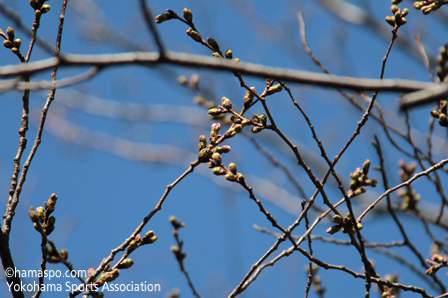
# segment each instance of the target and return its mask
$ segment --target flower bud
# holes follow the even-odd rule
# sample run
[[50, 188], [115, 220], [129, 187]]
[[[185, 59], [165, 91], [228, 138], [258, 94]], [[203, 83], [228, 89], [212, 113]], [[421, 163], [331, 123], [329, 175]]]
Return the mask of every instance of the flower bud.
[[188, 84], [188, 80], [186, 76], [182, 75], [178, 77], [178, 83], [182, 85], [186, 85]]
[[236, 176], [232, 174], [229, 173], [225, 175], [226, 180], [230, 181], [234, 181], [236, 180]]
[[39, 0], [30, 0], [30, 3], [31, 7], [37, 10], [38, 9], [40, 9], [41, 5], [42, 5]]
[[214, 39], [210, 37], [208, 37], [207, 40], [208, 44], [212, 47], [214, 51], [219, 53], [220, 51], [219, 45], [218, 44], [215, 39]]
[[46, 4], [42, 5], [41, 9], [40, 9], [42, 13], [43, 14], [44, 14], [50, 11], [51, 7], [49, 4]]
[[53, 193], [52, 195], [51, 193], [49, 200], [48, 199], [48, 204], [52, 205], [53, 206], [55, 205], [58, 199], [58, 196], [57, 195]]
[[168, 20], [170, 20], [174, 17], [171, 14], [167, 13], [162, 13], [164, 14], [157, 15], [156, 18], [155, 22], [158, 24], [162, 23]]
[[342, 223], [343, 219], [341, 215], [339, 214], [335, 214], [333, 217], [333, 222], [336, 223]]
[[6, 48], [11, 48], [13, 47], [13, 43], [9, 40], [4, 40], [3, 42], [3, 46]]
[[212, 169], [212, 173], [218, 176], [218, 175], [222, 175], [226, 174], [226, 172], [223, 168], [219, 167], [215, 167]]
[[215, 152], [222, 154], [223, 153], [229, 153], [231, 151], [231, 147], [227, 145], [222, 146], [216, 147]]
[[235, 124], [234, 127], [233, 127], [236, 132], [236, 133], [240, 133], [241, 132], [243, 128], [241, 124]]
[[68, 250], [64, 249], [62, 249], [59, 254], [61, 255], [59, 256], [63, 259], [61, 260], [64, 260], [68, 259]]
[[198, 157], [199, 161], [203, 162], [207, 162], [210, 154], [210, 150], [207, 148], [203, 148], [205, 149], [200, 150]]
[[233, 53], [231, 49], [228, 49], [225, 54], [225, 57], [229, 59], [232, 59], [233, 57]]
[[243, 183], [245, 182], [245, 178], [243, 174], [242, 173], [238, 173], [237, 176], [237, 180], [239, 183]]
[[9, 40], [12, 41], [14, 40], [15, 34], [14, 29], [12, 27], [8, 27], [6, 31]]
[[274, 85], [268, 88], [266, 95], [267, 93], [267, 95], [271, 95], [275, 93], [277, 93], [283, 90], [283, 88], [281, 84], [278, 84]]
[[127, 269], [133, 266], [134, 262], [131, 258], [127, 258], [123, 260], [117, 267], [119, 269]]
[[191, 28], [189, 28], [186, 32], [188, 36], [189, 36], [194, 40], [197, 42], [202, 42], [202, 38], [199, 33]]
[[254, 94], [256, 92], [255, 87], [251, 87], [250, 89], [254, 92], [254, 93], [253, 93], [248, 90], [247, 89], [246, 94], [244, 98], [244, 106], [247, 107], [251, 104], [254, 98]]
[[390, 26], [394, 27], [395, 25], [395, 17], [391, 16], [387, 16], [386, 15], [385, 20]]
[[204, 149], [205, 147], [206, 149], [207, 144], [207, 140], [205, 135], [201, 135], [199, 138], [199, 143], [198, 145], [200, 150]]
[[211, 136], [213, 132], [214, 136], [213, 134], [214, 137], [219, 131], [221, 127], [221, 124], [219, 123], [213, 123], [211, 126]]
[[252, 127], [251, 131], [254, 133], [258, 133], [262, 131], [264, 128], [264, 127], [259, 126], [255, 126], [253, 127]]
[[212, 158], [215, 162], [219, 164], [220, 163], [222, 162], [222, 158], [220, 154], [215, 152], [215, 153], [212, 154]]
[[187, 22], [191, 23], [193, 19], [193, 16], [192, 11], [187, 8], [184, 8], [183, 12], [183, 16]]
[[15, 39], [13, 44], [15, 48], [16, 47], [18, 49], [20, 48], [21, 44], [21, 39], [17, 38], [18, 39]]
[[409, 9], [408, 8], [404, 8], [402, 11], [401, 16], [404, 17], [407, 15], [408, 15], [409, 11]]
[[40, 221], [43, 222], [45, 216], [45, 212], [44, 208], [40, 206], [41, 207], [37, 207], [36, 210], [35, 210]]
[[151, 231], [146, 232], [145, 236], [142, 238], [142, 242], [145, 244], [151, 244], [155, 242], [159, 238], [155, 235], [154, 231], [150, 230]]
[[392, 5], [391, 8], [392, 13], [394, 13], [394, 14], [399, 11], [399, 7], [396, 5]]
[[220, 108], [211, 108], [210, 110], [209, 108], [208, 114], [212, 116], [219, 116], [226, 113], [226, 111], [225, 111]]
[[233, 174], [236, 174], [237, 172], [237, 168], [235, 164], [235, 162], [234, 164], [233, 162], [229, 164], [228, 167], [229, 171]]
[[237, 133], [238, 132], [234, 129], [229, 129], [226, 133], [226, 137], [229, 138], [230, 138], [234, 137]]
[[222, 97], [222, 106], [228, 110], [232, 109], [232, 104], [230, 100], [226, 97]]
[[370, 160], [366, 160], [363, 164], [362, 169], [363, 174], [366, 175], [368, 174], [370, 166]]
[[327, 229], [326, 232], [331, 235], [336, 233], [343, 227], [339, 225], [334, 225], [336, 226], [333, 226]]
[[39, 219], [38, 215], [35, 210], [31, 207], [29, 211], [29, 216], [31, 220], [35, 223], [36, 223], [40, 220]]

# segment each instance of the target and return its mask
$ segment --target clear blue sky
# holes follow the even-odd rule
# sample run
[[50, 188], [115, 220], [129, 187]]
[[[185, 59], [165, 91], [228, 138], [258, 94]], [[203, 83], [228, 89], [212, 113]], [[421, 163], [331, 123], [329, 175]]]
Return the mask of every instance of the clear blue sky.
[[[60, 196], [56, 208], [56, 229], [50, 237], [59, 249], [68, 248], [69, 258], [76, 269], [96, 268], [104, 257], [124, 240], [153, 208], [169, 183], [173, 182], [188, 166], [196, 152], [198, 135], [209, 133], [211, 121], [205, 110], [193, 104], [194, 93], [177, 84], [178, 75], [200, 74], [200, 88], [216, 103], [224, 95], [240, 106], [245, 92], [232, 74], [166, 66], [154, 68], [128, 66], [107, 69], [90, 81], [58, 91], [50, 113], [92, 133], [81, 137], [85, 144], [75, 144], [55, 136], [58, 125], [50, 125], [31, 167], [12, 228], [11, 245], [16, 266], [22, 269], [38, 269], [40, 264], [40, 238], [27, 215], [30, 206], [41, 206], [52, 192]], [[175, 243], [168, 217], [174, 214], [188, 225], [179, 232], [185, 243], [186, 267], [199, 293], [205, 297], [222, 297], [230, 293], [249, 269], [276, 240], [253, 229], [253, 224], [268, 228], [270, 224], [244, 190], [224, 182], [224, 177], [215, 177], [203, 164], [200, 174], [192, 174], [172, 191], [162, 209], [144, 230], [153, 229], [159, 238], [155, 244], [142, 247], [132, 254], [135, 264], [132, 269], [122, 271], [118, 283], [159, 283], [163, 288], [161, 293], [129, 293], [126, 297], [162, 297], [175, 288], [180, 289], [182, 297], [190, 297], [191, 293], [170, 249]], [[301, 46], [296, 12], [302, 11], [307, 25], [308, 40], [317, 57], [335, 74], [359, 77], [378, 78], [388, 42], [368, 30], [346, 25], [313, 1], [169, 1], [163, 4], [148, 2], [155, 16], [170, 8], [180, 14], [185, 6], [193, 11], [196, 26], [205, 37], [214, 37], [223, 49], [232, 48], [234, 55], [244, 61], [282, 67], [318, 71]], [[139, 47], [144, 50], [154, 50], [152, 39], [139, 12], [138, 1], [92, 1], [69, 1], [62, 45], [62, 52], [89, 54], [126, 52]], [[329, 157], [334, 157], [356, 128], [362, 113], [350, 106], [336, 91], [292, 85], [296, 98], [306, 110], [325, 146]], [[224, 158], [224, 163], [235, 162], [250, 184], [264, 186], [267, 180], [294, 196], [286, 209], [274, 202], [287, 198], [277, 190], [268, 198], [254, 186], [254, 191], [284, 228], [295, 220], [300, 203], [295, 189], [281, 172], [270, 165], [246, 138], [241, 136], [225, 142], [233, 148]], [[88, 99], [87, 95], [105, 100], [169, 110], [170, 106], [186, 107], [180, 113], [199, 115], [195, 126], [176, 123], [172, 117], [165, 121], [132, 121], [112, 119], [69, 107], [64, 102], [72, 98]], [[302, 297], [306, 282], [304, 268], [309, 262], [296, 253], [263, 272], [245, 293], [245, 297]], [[5, 92], [0, 101], [0, 188], [2, 203], [6, 202], [17, 145], [21, 111], [21, 92]], [[104, 134], [139, 144], [169, 145], [189, 153], [170, 162], [150, 163], [126, 159], [110, 153], [111, 149], [96, 150], [90, 146]], [[368, 158], [377, 166], [378, 160], [370, 141], [377, 132], [385, 146], [391, 185], [399, 183], [397, 175], [399, 154], [387, 146], [381, 129], [369, 122], [364, 132], [347, 152], [336, 169], [348, 183], [348, 176]], [[285, 92], [268, 100], [280, 128], [299, 146], [308, 161], [317, 160], [323, 165], [319, 152], [303, 119], [292, 106]], [[157, 26], [163, 41], [170, 50], [209, 55], [209, 50], [192, 41], [185, 33], [187, 26], [175, 20]], [[319, 270], [323, 284], [327, 289], [327, 297], [358, 297], [364, 293], [364, 282], [338, 272]], [[422, 61], [409, 57], [397, 46], [392, 52], [385, 76], [428, 81]], [[435, 24], [412, 9], [408, 19], [410, 24], [398, 34], [409, 37], [419, 33], [431, 53], [445, 41], [446, 28], [424, 27], [425, 22]], [[315, 189], [276, 135], [266, 131], [255, 136], [292, 171], [310, 196]], [[333, 264], [343, 264], [356, 271], [362, 271], [362, 264], [353, 247], [340, 247], [315, 241], [314, 246], [315, 256]], [[401, 240], [389, 216], [376, 221], [370, 220], [364, 224], [366, 237], [371, 242]], [[398, 263], [369, 251], [380, 274], [399, 272], [402, 283], [427, 286]], [[53, 0], [51, 12], [43, 16], [38, 35], [54, 43], [61, 2]], [[34, 139], [39, 111], [45, 102], [46, 92], [31, 94], [31, 120], [26, 157]], [[18, 13], [28, 28], [32, 26], [32, 10], [28, 4], [8, 1], [7, 5]], [[383, 24], [384, 17], [390, 13], [388, 1], [371, 1], [370, 15]], [[424, 134], [427, 130], [429, 106], [411, 114], [412, 124]], [[377, 99], [390, 117], [398, 113], [397, 96], [383, 94]], [[425, 236], [422, 225], [413, 225], [413, 241], [427, 258], [430, 248], [420, 239]], [[2, 48], [0, 65], [17, 64], [17, 58]], [[434, 188], [416, 183], [426, 195], [424, 200], [438, 202], [438, 198], [432, 198]], [[340, 200], [340, 192], [329, 184], [326, 189], [333, 202]], [[247, 78], [248, 84], [262, 91], [264, 80]], [[31, 61], [50, 57], [36, 46]], [[59, 71], [60, 77], [77, 74], [84, 68]], [[0, 15], [0, 26], [3, 30], [12, 25], [10, 20]], [[17, 29], [16, 35], [22, 39], [22, 48], [26, 49], [29, 39]], [[395, 251], [415, 262], [415, 258], [403, 247]], [[330, 223], [324, 223], [314, 231], [323, 235]], [[7, 296], [7, 286], [3, 281], [0, 285], [0, 296]], [[63, 285], [65, 297], [65, 278], [46, 282]], [[108, 292], [106, 297], [124, 297], [123, 293]], [[435, 135], [442, 138], [447, 137], [437, 125]], [[60, 297], [61, 293], [44, 293], [43, 297]], [[373, 198], [382, 191], [381, 186], [369, 195]], [[66, 269], [61, 265], [49, 265], [48, 269]], [[38, 78], [49, 80], [48, 72]], [[262, 112], [261, 105], [251, 113]], [[335, 235], [344, 240], [346, 235]], [[404, 128], [400, 119], [396, 123]], [[405, 224], [413, 224], [405, 218]]]

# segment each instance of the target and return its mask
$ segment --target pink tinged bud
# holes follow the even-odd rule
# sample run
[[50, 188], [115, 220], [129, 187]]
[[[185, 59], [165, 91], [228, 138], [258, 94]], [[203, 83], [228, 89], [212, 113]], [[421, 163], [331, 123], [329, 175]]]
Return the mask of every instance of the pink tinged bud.
[[94, 268], [89, 268], [87, 272], [87, 276], [90, 276], [94, 274], [95, 270]]
[[233, 127], [236, 132], [239, 133], [241, 132], [243, 128], [241, 124], [235, 124], [234, 127]]

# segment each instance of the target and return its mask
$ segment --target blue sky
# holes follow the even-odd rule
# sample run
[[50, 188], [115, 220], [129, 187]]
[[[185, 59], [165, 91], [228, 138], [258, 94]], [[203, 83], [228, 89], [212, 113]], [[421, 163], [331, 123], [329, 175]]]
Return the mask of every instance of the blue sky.
[[[56, 229], [50, 237], [59, 249], [68, 248], [69, 258], [76, 269], [96, 268], [103, 258], [126, 238], [153, 208], [169, 184], [185, 171], [197, 151], [197, 136], [209, 133], [212, 121], [205, 110], [193, 103], [194, 93], [177, 83], [177, 76], [199, 74], [199, 85], [211, 101], [219, 102], [224, 95], [240, 107], [245, 92], [232, 74], [163, 65], [159, 67], [128, 66], [106, 69], [90, 81], [59, 90], [50, 113], [60, 121], [49, 125], [28, 176], [13, 225], [11, 245], [16, 266], [22, 269], [38, 269], [40, 262], [40, 239], [27, 215], [30, 206], [41, 206], [52, 192], [60, 196], [56, 208]], [[180, 289], [182, 297], [190, 297], [191, 293], [170, 249], [175, 243], [168, 217], [173, 214], [187, 224], [180, 234], [187, 256], [185, 264], [198, 291], [203, 297], [221, 297], [229, 294], [249, 269], [276, 240], [255, 230], [251, 225], [272, 228], [247, 194], [236, 185], [230, 185], [221, 177], [216, 177], [203, 165], [198, 174], [194, 173], [173, 189], [162, 209], [144, 229], [154, 229], [159, 238], [155, 244], [142, 247], [132, 254], [135, 264], [132, 269], [122, 270], [118, 283], [159, 283], [163, 287], [161, 293], [151, 293], [149, 297], [162, 297], [175, 288]], [[214, 37], [223, 49], [232, 48], [234, 55], [244, 61], [282, 67], [319, 71], [309, 58], [300, 43], [297, 11], [303, 11], [310, 46], [325, 66], [334, 74], [377, 79], [388, 43], [365, 28], [348, 26], [313, 1], [285, 1], [277, 4], [272, 1], [169, 1], [162, 4], [148, 2], [155, 16], [168, 8], [180, 13], [185, 6], [193, 10], [195, 25], [205, 37]], [[62, 52], [87, 54], [114, 53], [134, 50], [137, 46], [143, 50], [154, 50], [152, 39], [139, 13], [137, 1], [107, 1], [71, 1], [67, 11], [62, 48]], [[233, 148], [224, 158], [224, 163], [235, 162], [265, 206], [284, 227], [290, 226], [301, 203], [292, 184], [260, 154], [246, 138], [240, 136], [224, 142]], [[361, 114], [333, 90], [291, 85], [296, 98], [308, 113], [330, 157], [334, 157], [354, 131]], [[296, 253], [263, 272], [245, 293], [245, 297], [301, 297], [307, 280], [304, 269], [308, 261]], [[3, 141], [0, 150], [0, 190], [6, 203], [14, 157], [17, 150], [21, 108], [21, 92], [11, 91], [2, 94], [0, 102], [0, 133]], [[370, 121], [336, 167], [339, 174], [348, 182], [348, 175], [368, 159], [378, 166], [378, 159], [370, 142], [378, 133], [387, 153], [386, 160], [392, 186], [399, 183], [397, 174], [400, 154], [391, 148], [377, 125]], [[269, 97], [268, 103], [279, 126], [299, 147], [306, 159], [316, 167], [324, 165], [308, 127], [285, 93]], [[143, 106], [168, 112], [167, 121], [130, 121], [97, 115], [83, 109], [67, 107], [67, 101], [89, 99], [88, 95], [105, 101]], [[171, 146], [186, 154], [158, 163], [149, 163], [112, 154], [117, 143], [106, 143], [99, 151], [92, 147], [106, 135], [112, 140], [125, 139], [139, 146]], [[434, 53], [445, 41], [446, 28], [433, 26], [432, 14], [424, 19], [418, 11], [411, 10], [408, 23], [398, 35], [411, 38], [420, 34], [428, 52]], [[310, 197], [314, 188], [291, 154], [274, 133], [266, 131], [256, 135], [258, 141], [288, 167]], [[157, 26], [163, 41], [170, 50], [209, 55], [209, 50], [191, 40], [184, 32], [188, 29], [184, 23], [170, 21]], [[392, 50], [385, 77], [429, 81], [422, 61], [409, 57], [398, 47]], [[338, 272], [319, 270], [328, 297], [357, 296], [364, 294], [364, 282]], [[341, 264], [360, 272], [362, 264], [353, 247], [341, 247], [314, 241], [315, 256], [333, 264]], [[374, 242], [400, 240], [400, 236], [389, 215], [365, 221], [364, 232], [368, 240]], [[402, 283], [428, 286], [396, 262], [369, 251], [379, 274], [399, 272]], [[53, 9], [42, 18], [38, 35], [54, 43], [61, 1], [49, 1]], [[402, 115], [398, 113], [397, 94], [380, 94], [378, 101], [397, 127], [404, 129]], [[27, 155], [36, 131], [37, 118], [45, 100], [46, 92], [36, 92], [31, 95], [31, 122]], [[403, 217], [404, 224], [412, 229], [412, 239], [426, 258], [430, 249], [422, 225]], [[427, 130], [430, 105], [411, 113], [411, 124], [424, 136]], [[32, 26], [32, 11], [27, 2], [6, 4], [18, 13], [28, 28]], [[371, 16], [382, 23], [385, 16], [390, 14], [389, 1], [372, 2]], [[83, 129], [80, 134], [81, 144], [62, 139], [57, 132], [67, 137], [68, 131], [61, 131], [65, 122]], [[424, 203], [438, 203], [433, 187], [423, 180], [415, 184], [416, 189], [425, 192]], [[178, 112], [183, 117], [197, 115], [197, 125], [186, 125], [173, 120], [174, 107], [185, 107]], [[3, 48], [1, 65], [16, 64], [18, 59]], [[248, 77], [245, 82], [261, 91], [264, 86], [264, 80]], [[277, 186], [268, 199], [259, 189], [268, 182]], [[334, 203], [340, 199], [340, 192], [330, 184], [326, 190]], [[37, 46], [31, 60], [45, 59], [49, 55]], [[59, 78], [72, 75], [86, 69], [59, 70]], [[405, 247], [393, 250], [415, 262]], [[11, 21], [0, 15], [0, 28], [11, 26]], [[316, 234], [324, 234], [330, 223], [324, 223], [315, 230]], [[30, 40], [17, 29], [16, 35], [22, 39], [23, 49]], [[436, 125], [435, 135], [443, 140], [447, 133]], [[148, 297], [147, 293], [131, 293], [126, 297]], [[370, 194], [372, 199], [382, 192], [381, 185]], [[124, 297], [123, 293], [108, 292], [106, 297]], [[0, 294], [7, 295], [7, 286], [0, 282]], [[287, 200], [289, 208], [279, 207], [279, 200]], [[42, 297], [60, 297], [60, 293], [45, 293]], [[262, 107], [256, 105], [251, 113], [262, 113]], [[49, 265], [49, 269], [66, 269], [61, 265]], [[102, 31], [97, 30], [103, 20], [108, 21]], [[50, 74], [46, 73], [35, 77], [48, 80]], [[48, 283], [65, 284], [66, 280], [59, 279]], [[169, 147], [158, 147], [163, 154]], [[380, 179], [379, 173], [373, 172], [374, 178]], [[279, 189], [291, 194], [287, 198]], [[289, 248], [287, 242], [279, 249]], [[346, 235], [335, 235], [344, 240]]]

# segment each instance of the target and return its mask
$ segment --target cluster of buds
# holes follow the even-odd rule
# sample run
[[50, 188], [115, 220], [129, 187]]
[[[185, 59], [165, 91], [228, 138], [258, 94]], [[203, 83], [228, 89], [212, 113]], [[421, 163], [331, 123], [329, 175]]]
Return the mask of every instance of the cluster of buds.
[[154, 232], [155, 231], [149, 230], [142, 238], [140, 234], [137, 234], [134, 239], [130, 242], [128, 246], [127, 253], [129, 254], [139, 247], [147, 244], [151, 244], [157, 241], [158, 237], [157, 237]]
[[213, 123], [211, 127], [210, 138], [210, 145], [207, 145], [207, 139], [205, 135], [201, 135], [199, 138], [199, 144], [198, 142], [199, 151], [198, 160], [202, 163], [209, 163], [209, 167], [211, 168], [215, 166], [220, 164], [222, 160], [221, 154], [230, 152], [231, 147], [226, 145], [220, 146], [214, 146], [215, 144], [222, 136], [219, 132], [221, 125], [220, 123]]
[[395, 29], [407, 23], [406, 17], [409, 12], [409, 8], [405, 8], [401, 11], [397, 4], [398, 4], [402, 1], [400, 0], [394, 0], [392, 1], [393, 5], [391, 6], [391, 10], [393, 14], [393, 16], [386, 16], [385, 21]]
[[227, 113], [232, 110], [232, 102], [226, 97], [222, 97], [222, 105], [209, 109], [208, 114], [214, 117], [218, 117], [223, 115], [226, 113]]
[[362, 168], [357, 168], [354, 173], [350, 173], [350, 190], [346, 193], [349, 198], [360, 195], [366, 192], [366, 188], [364, 187], [368, 186], [375, 187], [377, 184], [377, 180], [368, 178], [368, 174], [370, 166], [370, 160], [366, 160], [363, 164]]
[[51, 7], [49, 4], [43, 4], [48, 0], [30, 0], [30, 3], [31, 7], [35, 9], [35, 14], [44, 14], [50, 11]]
[[245, 178], [243, 174], [238, 172], [237, 173], [237, 168], [235, 164], [233, 162], [228, 165], [228, 170], [226, 174], [225, 175], [226, 180], [234, 182], [239, 182], [237, 183], [244, 184], [245, 182]]
[[432, 109], [431, 114], [434, 118], [439, 119], [439, 124], [444, 127], [448, 127], [447, 110], [447, 102], [446, 100], [442, 100], [439, 102], [439, 106], [438, 110], [433, 110]]
[[431, 260], [426, 260], [426, 262], [431, 266], [426, 270], [426, 274], [430, 276], [434, 276], [437, 272], [440, 269], [444, 267], [448, 267], [448, 258], [446, 257], [444, 257], [439, 254], [434, 254]]
[[251, 123], [254, 125], [251, 130], [253, 133], [257, 133], [260, 132], [266, 127], [267, 123], [267, 116], [264, 114], [259, 114], [261, 115], [254, 114], [252, 117]]
[[15, 33], [13, 28], [9, 27], [8, 27], [6, 31], [6, 35], [3, 31], [0, 30], [0, 35], [5, 39], [3, 42], [4, 47], [10, 49], [11, 49], [12, 52], [16, 54], [20, 52], [21, 40], [22, 39], [16, 38], [15, 37]]
[[68, 258], [68, 250], [64, 249], [63, 249], [59, 252], [55, 250], [50, 246], [44, 245], [46, 246], [42, 246], [42, 251], [43, 255], [49, 263], [55, 263], [66, 262]]
[[426, 15], [430, 13], [439, 9], [442, 5], [447, 4], [442, 1], [438, 0], [428, 0], [426, 1], [415, 1], [414, 4], [414, 8], [422, 11], [422, 13]]
[[[398, 191], [398, 196], [402, 198], [402, 200], [400, 208], [403, 210], [416, 210], [417, 203], [420, 201], [421, 197], [419, 194], [417, 194], [413, 188], [409, 186]], [[399, 173], [399, 177], [402, 182], [406, 181], [412, 177], [416, 169], [416, 164], [412, 163], [407, 166], [404, 160], [400, 160], [399, 164], [400, 168]]]
[[[222, 137], [224, 138], [222, 139], [228, 139], [233, 137], [237, 134], [241, 132], [243, 129], [243, 124], [241, 123], [235, 123], [228, 129]], [[212, 144], [216, 143], [217, 139], [221, 137], [221, 135], [217, 134], [216, 136], [212, 136], [213, 132], [213, 125], [219, 129], [220, 125], [218, 126], [219, 123], [216, 123], [212, 125], [212, 132], [210, 136], [210, 141]]]
[[436, 73], [438, 77], [438, 81], [441, 82], [448, 82], [448, 43], [446, 43], [446, 44], [439, 48], [439, 54], [437, 57], [438, 62], [438, 66], [436, 68]]
[[100, 277], [97, 279], [96, 283], [97, 287], [100, 287], [107, 283], [114, 281], [119, 275], [119, 269], [116, 269], [116, 268], [109, 271], [102, 273]]
[[[326, 289], [326, 288], [322, 286], [322, 278], [318, 275], [317, 274], [318, 269], [319, 271], [319, 267], [318, 266], [313, 264], [312, 267], [312, 278], [311, 280], [313, 287], [314, 292], [320, 297], [323, 297], [325, 293]], [[310, 271], [310, 266], [306, 266], [305, 269], [305, 271], [308, 275]]]
[[167, 13], [163, 13], [159, 15], [156, 16], [155, 21], [158, 25], [159, 24], [172, 19], [178, 18], [177, 14], [173, 11], [169, 9], [167, 9]]
[[52, 194], [48, 200], [48, 201], [44, 203], [44, 207], [41, 206], [36, 208], [36, 211], [32, 206], [29, 212], [29, 216], [33, 222], [34, 228], [39, 232], [41, 232], [48, 236], [54, 231], [56, 218], [53, 216], [49, 216], [55, 211], [55, 207], [58, 197], [56, 194]]
[[226, 169], [222, 163], [221, 159], [219, 163], [213, 163], [210, 165], [214, 168], [212, 168], [212, 173], [218, 176], [225, 175], [225, 177], [228, 181], [237, 182], [241, 184], [245, 183], [245, 178], [243, 174], [238, 172], [237, 173], [237, 168], [235, 163], [231, 162]]
[[[326, 232], [331, 235], [336, 233], [340, 231], [342, 229], [344, 234], [351, 233], [349, 234], [354, 234], [355, 232], [355, 228], [352, 221], [350, 213], [347, 213], [345, 217], [342, 217], [342, 216], [338, 214], [334, 215], [332, 220], [336, 224], [328, 228]], [[357, 226], [358, 230], [362, 230], [363, 227], [361, 223], [357, 221]]]
[[[399, 293], [400, 289], [395, 287], [390, 287], [383, 285], [384, 290], [381, 295], [382, 298], [395, 298]], [[399, 279], [397, 274], [395, 274], [391, 275], [389, 274], [384, 277], [384, 280], [390, 282], [394, 283], [398, 282]]]

